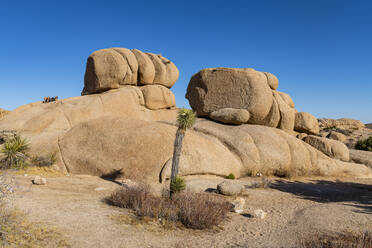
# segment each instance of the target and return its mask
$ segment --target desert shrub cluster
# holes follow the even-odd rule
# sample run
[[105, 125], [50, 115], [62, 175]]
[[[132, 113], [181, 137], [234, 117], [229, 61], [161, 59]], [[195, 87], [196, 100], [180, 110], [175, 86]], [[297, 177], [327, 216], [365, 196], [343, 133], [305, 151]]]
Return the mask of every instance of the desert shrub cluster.
[[301, 238], [298, 243], [299, 248], [372, 248], [372, 231], [365, 231], [367, 232], [356, 233], [348, 232], [336, 234], [318, 234], [306, 237], [307, 238]]
[[113, 192], [107, 200], [112, 205], [124, 208], [132, 209], [138, 217], [149, 217], [157, 219], [163, 219], [170, 221], [181, 222], [185, 227], [195, 229], [204, 229], [213, 227], [221, 223], [226, 217], [231, 208], [231, 204], [218, 196], [205, 193], [197, 193], [185, 192], [174, 194], [173, 193], [172, 198], [155, 196], [151, 194], [149, 186], [141, 184], [141, 185], [129, 187], [123, 186]]
[[25, 167], [26, 166], [26, 162], [28, 158], [28, 152], [30, 148], [30, 146], [27, 140], [23, 139], [19, 136], [14, 136], [14, 137], [10, 139], [5, 142], [0, 150], [0, 151], [4, 156], [4, 157], [1, 162], [1, 165], [2, 169], [10, 169], [8, 168], [17, 169], [21, 169]]
[[4, 141], [0, 148], [0, 169], [10, 169], [21, 170], [30, 167], [50, 167], [56, 163], [56, 153], [50, 153], [46, 155], [40, 156], [36, 156], [30, 157], [29, 152], [31, 147], [29, 142], [25, 139], [24, 139], [17, 135], [14, 136]]
[[358, 141], [355, 146], [356, 149], [360, 150], [371, 151], [372, 153], [372, 137], [370, 137], [367, 139]]

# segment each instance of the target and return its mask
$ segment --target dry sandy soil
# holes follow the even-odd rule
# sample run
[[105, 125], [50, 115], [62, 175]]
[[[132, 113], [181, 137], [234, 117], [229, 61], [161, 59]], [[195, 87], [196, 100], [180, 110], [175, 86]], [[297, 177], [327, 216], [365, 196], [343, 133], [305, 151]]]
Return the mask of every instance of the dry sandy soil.
[[[138, 223], [134, 224], [117, 220], [127, 215], [131, 215], [130, 211], [108, 205], [102, 200], [118, 187], [118, 183], [91, 176], [78, 176], [47, 178], [47, 185], [38, 186], [30, 184], [32, 177], [19, 176], [18, 181], [20, 186], [15, 198], [15, 204], [20, 210], [24, 211], [31, 221], [39, 221], [54, 225], [65, 234], [66, 241], [73, 247], [271, 247], [295, 247], [297, 237], [319, 231], [372, 230], [372, 179], [349, 180], [323, 179], [279, 180], [273, 179], [270, 189], [250, 189], [249, 194], [246, 198], [246, 206], [243, 214], [231, 213], [228, 219], [217, 230], [200, 231], [181, 228], [166, 229], [155, 223], [143, 224]], [[203, 190], [214, 187], [224, 179], [216, 178], [188, 178], [188, 187], [193, 190]], [[259, 219], [252, 216], [255, 209], [262, 209], [268, 213], [266, 219]], [[247, 178], [241, 180], [246, 181], [253, 180]]]

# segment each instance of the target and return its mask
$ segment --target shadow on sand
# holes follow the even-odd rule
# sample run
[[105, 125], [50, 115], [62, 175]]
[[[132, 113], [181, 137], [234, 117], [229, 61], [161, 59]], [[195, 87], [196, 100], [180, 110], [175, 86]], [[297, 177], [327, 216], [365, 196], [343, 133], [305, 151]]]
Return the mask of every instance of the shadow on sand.
[[284, 192], [291, 193], [301, 198], [317, 202], [324, 203], [340, 202], [348, 206], [359, 208], [358, 212], [367, 213], [372, 214], [372, 185], [349, 182], [318, 180], [314, 180], [309, 182], [301, 182], [277, 181], [271, 184], [271, 188]]

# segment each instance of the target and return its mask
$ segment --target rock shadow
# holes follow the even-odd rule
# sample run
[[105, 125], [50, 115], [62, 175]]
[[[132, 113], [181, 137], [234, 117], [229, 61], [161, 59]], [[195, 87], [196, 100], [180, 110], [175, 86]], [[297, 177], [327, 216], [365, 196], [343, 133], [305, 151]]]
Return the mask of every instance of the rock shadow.
[[293, 194], [304, 199], [322, 203], [335, 203], [340, 202], [347, 206], [352, 206], [358, 208], [358, 212], [372, 214], [372, 185], [359, 183], [336, 181], [336, 182], [324, 180], [314, 180], [310, 182], [300, 182], [276, 181], [271, 184], [270, 188]]

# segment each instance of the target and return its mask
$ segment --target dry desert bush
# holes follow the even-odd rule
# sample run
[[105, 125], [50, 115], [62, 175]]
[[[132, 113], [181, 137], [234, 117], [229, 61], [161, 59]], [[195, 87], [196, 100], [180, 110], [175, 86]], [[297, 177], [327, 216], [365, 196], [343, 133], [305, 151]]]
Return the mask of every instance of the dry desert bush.
[[135, 214], [140, 217], [149, 217], [159, 219], [164, 219], [168, 221], [179, 221], [186, 227], [196, 229], [204, 229], [213, 227], [221, 223], [226, 217], [231, 208], [231, 204], [224, 200], [220, 197], [206, 193], [196, 193], [186, 192], [174, 194], [170, 200], [168, 197], [157, 197], [150, 193], [150, 187], [143, 184], [130, 187], [123, 186], [116, 190], [112, 194], [107, 200], [111, 205], [134, 210]]
[[372, 248], [372, 231], [365, 231], [367, 232], [357, 233], [348, 232], [337, 234], [318, 234], [306, 237], [307, 238], [301, 238], [298, 243], [299, 248]]

